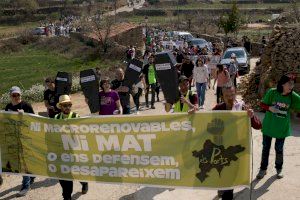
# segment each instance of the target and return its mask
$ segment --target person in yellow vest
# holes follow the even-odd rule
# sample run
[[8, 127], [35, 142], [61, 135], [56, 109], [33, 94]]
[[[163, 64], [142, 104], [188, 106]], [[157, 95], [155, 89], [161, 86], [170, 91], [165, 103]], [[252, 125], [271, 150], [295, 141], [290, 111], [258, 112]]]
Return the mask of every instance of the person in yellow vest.
[[[61, 111], [60, 113], [55, 115], [54, 119], [66, 119], [77, 118], [80, 116], [76, 113], [71, 111], [72, 103], [69, 95], [62, 95], [59, 97], [59, 101], [57, 104], [57, 109], [58, 107]], [[71, 200], [71, 196], [73, 191], [73, 181], [61, 180], [59, 180], [59, 182], [61, 186], [63, 191], [62, 195], [64, 200]], [[81, 182], [82, 186], [82, 194], [86, 194], [88, 190], [88, 183], [86, 182]]]
[[[180, 99], [174, 104], [173, 111], [174, 112], [176, 113], [181, 112], [190, 113], [188, 114], [195, 113], [198, 109], [198, 99], [197, 94], [189, 90], [189, 80], [186, 76], [182, 75], [179, 78], [179, 91]], [[172, 106], [172, 104], [166, 102], [165, 107], [166, 112], [168, 112], [171, 110]]]

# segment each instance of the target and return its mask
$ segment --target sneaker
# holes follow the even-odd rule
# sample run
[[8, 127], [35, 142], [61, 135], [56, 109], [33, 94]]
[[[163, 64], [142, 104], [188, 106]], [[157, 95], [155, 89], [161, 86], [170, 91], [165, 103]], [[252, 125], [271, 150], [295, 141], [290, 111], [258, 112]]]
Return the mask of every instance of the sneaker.
[[199, 109], [204, 109], [204, 106], [200, 106]]
[[284, 177], [282, 170], [283, 169], [277, 169], [277, 179], [280, 179]]
[[82, 186], [82, 194], [87, 194], [88, 190], [88, 183], [83, 183]]
[[146, 104], [146, 107], [149, 108], [149, 106], [150, 105]]
[[260, 168], [260, 170], [256, 177], [258, 179], [262, 179], [266, 174], [266, 170], [261, 170]]
[[30, 184], [31, 186], [34, 182], [35, 177], [30, 177]]
[[152, 104], [151, 109], [155, 109], [155, 106], [153, 105]]
[[29, 192], [30, 188], [22, 188], [19, 193], [18, 192], [16, 196], [18, 197], [20, 197], [27, 196], [25, 195]]

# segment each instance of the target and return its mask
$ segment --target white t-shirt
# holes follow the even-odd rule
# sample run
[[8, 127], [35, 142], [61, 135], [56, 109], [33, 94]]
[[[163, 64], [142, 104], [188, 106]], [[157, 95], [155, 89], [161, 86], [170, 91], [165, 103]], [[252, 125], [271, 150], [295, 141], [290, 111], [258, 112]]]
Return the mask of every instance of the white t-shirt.
[[245, 103], [243, 102], [245, 101], [240, 100], [236, 100], [232, 108], [232, 110], [236, 111], [240, 111], [243, 110], [243, 107]]
[[207, 82], [207, 80], [209, 76], [208, 68], [206, 64], [205, 63], [203, 67], [194, 67], [193, 73], [193, 77], [196, 82], [199, 83], [203, 83]]

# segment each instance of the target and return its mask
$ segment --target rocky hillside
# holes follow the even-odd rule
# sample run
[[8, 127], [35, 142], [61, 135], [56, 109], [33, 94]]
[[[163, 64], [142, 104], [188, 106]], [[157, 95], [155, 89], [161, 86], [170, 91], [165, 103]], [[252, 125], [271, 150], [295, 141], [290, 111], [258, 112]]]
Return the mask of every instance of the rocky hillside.
[[275, 87], [277, 82], [283, 74], [289, 73], [293, 74], [297, 77], [295, 87], [295, 91], [300, 92], [300, 39], [300, 27], [298, 23], [294, 25], [282, 26], [277, 25], [275, 26], [269, 41], [264, 49], [263, 54], [260, 61], [257, 65], [253, 73], [245, 77], [242, 81], [242, 93], [245, 101], [250, 104], [254, 107], [257, 107], [261, 98], [270, 87]]

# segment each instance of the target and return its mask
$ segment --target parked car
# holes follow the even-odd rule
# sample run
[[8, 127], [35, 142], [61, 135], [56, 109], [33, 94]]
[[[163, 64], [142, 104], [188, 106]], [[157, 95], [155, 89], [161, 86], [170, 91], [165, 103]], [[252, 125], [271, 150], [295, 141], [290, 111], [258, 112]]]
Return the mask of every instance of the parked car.
[[178, 31], [174, 31], [173, 34], [173, 36], [179, 38], [177, 39], [182, 39], [186, 41], [189, 41], [194, 38], [191, 33], [187, 32]]
[[200, 38], [194, 38], [190, 40], [189, 39], [188, 45], [191, 46], [197, 46], [201, 49], [205, 47], [207, 47], [210, 52], [212, 51], [212, 48], [210, 43], [204, 39]]
[[33, 30], [33, 34], [36, 35], [45, 35], [46, 34], [45, 31], [45, 27], [37, 27]]
[[250, 69], [250, 58], [245, 48], [243, 47], [235, 47], [231, 48], [228, 48], [224, 53], [220, 63], [224, 65], [229, 65], [231, 60], [231, 55], [234, 53], [236, 55], [238, 63], [238, 69], [239, 73], [249, 73]]

